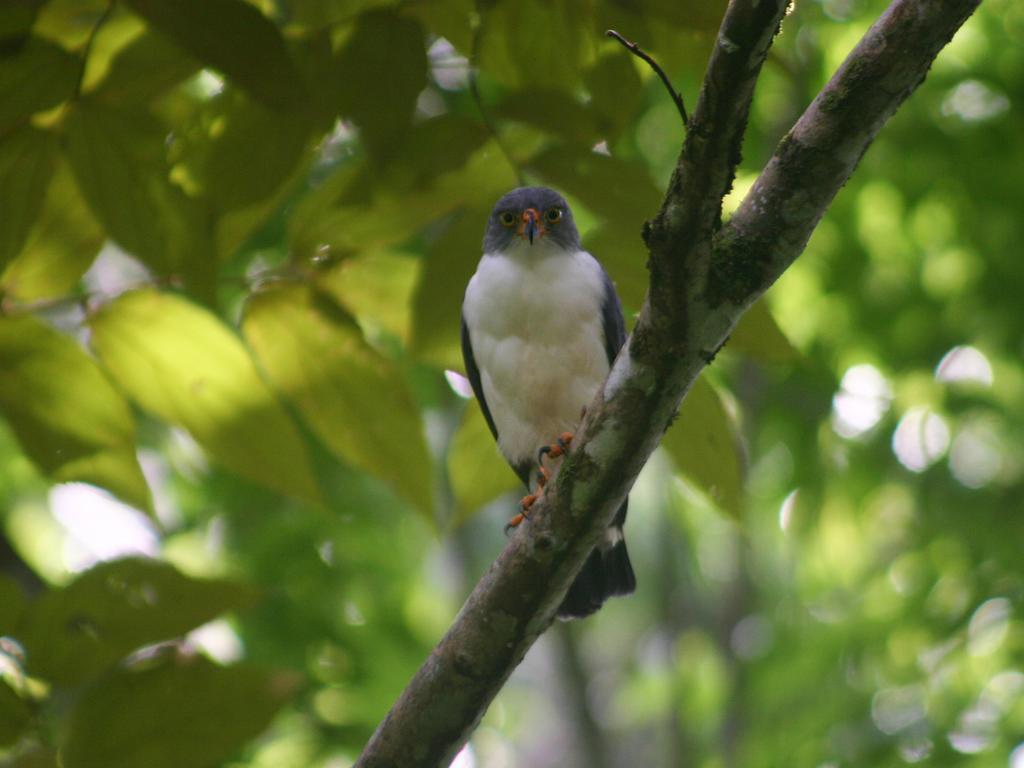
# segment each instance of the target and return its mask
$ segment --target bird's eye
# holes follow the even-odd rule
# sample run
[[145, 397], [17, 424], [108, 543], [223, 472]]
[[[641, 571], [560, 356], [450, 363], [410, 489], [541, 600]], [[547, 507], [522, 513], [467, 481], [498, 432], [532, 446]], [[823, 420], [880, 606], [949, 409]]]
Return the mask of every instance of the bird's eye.
[[555, 207], [547, 210], [544, 215], [545, 219], [548, 223], [554, 223], [559, 221], [562, 216], [562, 212], [560, 208]]
[[499, 218], [501, 223], [506, 227], [510, 227], [514, 225], [515, 221], [515, 217], [513, 213], [508, 211], [504, 211], [506, 212], [501, 213]]

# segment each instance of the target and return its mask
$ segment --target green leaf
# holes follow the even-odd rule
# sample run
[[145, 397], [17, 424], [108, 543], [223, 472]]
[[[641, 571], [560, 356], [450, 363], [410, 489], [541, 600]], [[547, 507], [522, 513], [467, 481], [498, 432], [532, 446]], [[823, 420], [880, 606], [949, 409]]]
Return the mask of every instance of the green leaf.
[[713, 31], [718, 28], [727, 4], [724, 0], [690, 0], [683, 2], [676, 0], [647, 0], [644, 10], [654, 24], [671, 25], [684, 29]]
[[32, 316], [0, 317], [0, 410], [11, 425], [27, 455], [55, 481], [84, 481], [106, 488], [127, 502], [145, 510], [152, 508], [149, 493], [135, 454], [135, 425], [127, 404], [104, 376], [95, 362], [72, 340]]
[[4, 678], [0, 676], [0, 748], [14, 745], [28, 728], [32, 720], [32, 710], [28, 702], [22, 698], [12, 689]]
[[292, 421], [258, 373], [243, 343], [215, 315], [177, 296], [146, 289], [124, 294], [91, 317], [92, 345], [118, 385], [144, 408], [166, 421], [186, 429], [217, 463], [264, 487], [310, 501], [320, 501], [320, 493], [311, 467], [306, 445]]
[[269, 671], [246, 665], [221, 667], [201, 657], [171, 657], [147, 667], [120, 669], [86, 691], [71, 715], [67, 739], [61, 752], [65, 768], [210, 768], [224, 764], [232, 755], [265, 730], [280, 707], [297, 693], [300, 681], [294, 673]]
[[417, 98], [427, 83], [427, 60], [423, 30], [415, 19], [403, 17], [390, 10], [372, 10], [359, 16], [352, 33], [335, 57], [332, 74], [338, 84], [337, 102], [341, 113], [351, 118], [360, 129], [360, 138], [372, 157], [379, 161], [389, 160], [397, 153], [410, 129]]
[[226, 89], [202, 116], [203, 124], [200, 137], [190, 137], [183, 153], [184, 167], [188, 169], [192, 178], [220, 212], [237, 209], [260, 201], [274, 194], [290, 176], [303, 156], [311, 129], [310, 123], [296, 115], [285, 115], [270, 110], [233, 89]]
[[44, 204], [44, 197], [54, 169], [56, 154], [56, 142], [49, 133], [27, 126], [5, 137], [0, 142], [0, 209], [3, 213], [3, 224], [0, 228], [0, 270], [19, 253]]
[[[295, 253], [307, 259], [325, 246], [341, 254], [368, 248], [377, 248], [401, 243], [434, 221], [465, 206], [478, 206], [485, 200], [488, 209], [505, 192], [516, 184], [515, 174], [498, 146], [492, 140], [473, 153], [462, 167], [437, 177], [429, 184], [406, 189], [396, 184], [382, 183], [374, 189], [365, 165], [345, 164], [298, 204], [289, 221], [289, 240]], [[478, 240], [472, 251], [478, 254], [487, 214], [480, 220]]]
[[352, 18], [363, 12], [376, 7], [394, 5], [393, 0], [290, 0], [288, 5], [289, 17], [289, 27], [293, 24], [302, 27], [319, 29], [337, 26], [350, 22]]
[[200, 580], [183, 575], [167, 562], [143, 558], [129, 558], [102, 563], [87, 571], [66, 587], [46, 592], [29, 606], [15, 635], [25, 648], [29, 674], [63, 685], [77, 685], [88, 680], [117, 662], [136, 648], [177, 637], [215, 618], [226, 611], [244, 608], [254, 601], [255, 595], [251, 588], [238, 583], [221, 580]]
[[425, 2], [414, 3], [402, 8], [405, 12], [418, 18], [433, 35], [445, 38], [459, 51], [468, 57], [472, 51], [473, 25], [477, 7], [474, 0], [429, 0]]
[[570, 94], [548, 87], [535, 85], [507, 93], [495, 108], [495, 113], [502, 118], [535, 126], [588, 149], [604, 137], [593, 112], [578, 102]]
[[38, 37], [31, 37], [12, 53], [0, 53], [0, 134], [12, 125], [29, 117], [35, 113], [50, 109], [70, 97], [75, 90], [82, 64], [81, 60], [58, 45]]
[[274, 110], [285, 112], [301, 107], [306, 98], [306, 90], [295, 65], [288, 53], [280, 30], [253, 5], [242, 0], [127, 0], [127, 5], [146, 20], [153, 28], [165, 34], [204, 63], [220, 71], [255, 98]]
[[21, 301], [30, 301], [67, 296], [92, 263], [104, 240], [104, 231], [96, 221], [82, 197], [67, 163], [61, 160], [48, 187], [42, 210], [21, 251], [0, 275], [0, 289], [9, 296]]
[[581, 71], [592, 55], [593, 47], [588, 31], [589, 5], [567, 0], [506, 0], [487, 9], [481, 16], [482, 27], [479, 48], [479, 64], [482, 70], [509, 86], [526, 89], [542, 86], [573, 93], [579, 85]]
[[167, 130], [146, 113], [119, 111], [90, 100], [80, 100], [67, 116], [67, 155], [79, 187], [94, 213], [114, 239], [125, 249], [162, 274], [204, 265], [212, 261], [212, 249], [206, 224], [199, 210], [170, 179], [165, 153]]
[[607, 221], [616, 221], [639, 230], [645, 220], [654, 216], [660, 208], [662, 193], [654, 184], [644, 168], [639, 165], [570, 145], [559, 145], [547, 149], [530, 159], [527, 168], [557, 188], [577, 198], [589, 209]]
[[0, 637], [12, 634], [25, 606], [25, 597], [22, 589], [14, 579], [7, 576], [0, 576]]
[[200, 69], [201, 63], [160, 33], [149, 30], [145, 30], [115, 53], [106, 73], [91, 91], [91, 96], [97, 100], [113, 105], [120, 103], [145, 103], [153, 101]]
[[462, 168], [474, 153], [483, 146], [491, 135], [484, 123], [456, 114], [446, 113], [417, 123], [413, 126], [407, 142], [394, 164], [405, 173], [411, 170], [418, 172], [415, 184], [428, 183], [436, 177]]
[[9, 0], [0, 7], [0, 40], [5, 45], [13, 45], [18, 43], [30, 30], [37, 14], [39, 6], [44, 0]]
[[452, 441], [447, 458], [447, 467], [453, 494], [456, 501], [456, 524], [463, 522], [483, 505], [520, 486], [520, 481], [501, 455], [486, 423], [479, 405], [475, 401], [466, 405], [461, 423]]
[[470, 208], [458, 214], [443, 233], [432, 243], [422, 269], [422, 274], [414, 297], [411, 348], [416, 356], [437, 366], [461, 371], [463, 367], [460, 342], [461, 307], [466, 287], [482, 255], [481, 240], [490, 210]]
[[643, 101], [643, 84], [638, 74], [631, 54], [621, 49], [601, 56], [584, 74], [584, 81], [591, 96], [591, 107], [596, 115], [599, 129], [604, 139], [615, 139], [628, 127], [633, 124]]
[[770, 312], [766, 300], [762, 297], [746, 311], [733, 331], [726, 346], [727, 350], [742, 353], [762, 363], [775, 364], [794, 363], [802, 357], [777, 324]]
[[717, 392], [702, 376], [697, 380], [684, 400], [676, 420], [663, 437], [662, 444], [680, 471], [712, 500], [724, 512], [737, 520], [741, 515], [742, 505], [741, 455], [738, 439], [730, 419]]
[[242, 324], [246, 338], [276, 389], [298, 408], [309, 427], [331, 451], [343, 459], [390, 483], [400, 494], [429, 516], [433, 504], [430, 457], [426, 445], [421, 418], [402, 375], [382, 356], [366, 344], [356, 324], [306, 286], [278, 287], [250, 297]]
[[642, 226], [633, 221], [623, 221], [610, 219], [588, 230], [583, 239], [583, 244], [587, 251], [600, 261], [611, 276], [625, 308], [639, 310], [646, 295], [649, 283], [649, 274], [646, 266], [648, 254], [641, 235]]
[[15, 756], [6, 759], [2, 764], [3, 768], [61, 768], [56, 751], [51, 747], [42, 745], [38, 743], [31, 742], [24, 750], [19, 746]]

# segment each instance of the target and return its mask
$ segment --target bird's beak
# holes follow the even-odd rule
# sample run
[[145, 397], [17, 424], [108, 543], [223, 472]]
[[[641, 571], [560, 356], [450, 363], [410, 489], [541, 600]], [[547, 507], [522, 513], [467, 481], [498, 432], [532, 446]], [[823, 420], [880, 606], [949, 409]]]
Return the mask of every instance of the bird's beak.
[[545, 235], [545, 230], [541, 222], [540, 214], [538, 210], [534, 208], [526, 208], [522, 214], [522, 219], [519, 231], [521, 235], [528, 239], [532, 246], [535, 237]]

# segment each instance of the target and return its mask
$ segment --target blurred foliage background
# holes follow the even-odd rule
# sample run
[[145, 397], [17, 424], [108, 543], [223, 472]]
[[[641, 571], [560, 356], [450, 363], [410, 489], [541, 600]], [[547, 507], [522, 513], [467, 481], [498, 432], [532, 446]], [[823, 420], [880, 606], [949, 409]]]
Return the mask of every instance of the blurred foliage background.
[[[517, 491], [458, 375], [458, 311], [493, 200], [520, 182], [551, 184], [569, 196], [588, 247], [609, 267], [630, 317], [641, 306], [647, 277], [639, 228], [656, 210], [683, 137], [678, 117], [659, 81], [602, 33], [611, 26], [654, 53], [692, 106], [724, 2], [440, 0], [6, 0], [0, 12], [0, 766], [339, 768], [347, 767], [500, 547]], [[1024, 4], [989, 0], [940, 56], [928, 80], [885, 129], [823, 221], [802, 258], [752, 311], [696, 388], [633, 492], [628, 535], [640, 589], [586, 621], [552, 628], [503, 690], [457, 762], [458, 766], [1024, 766], [1024, 308], [1024, 193]], [[803, 0], [787, 19], [759, 84], [741, 169], [727, 208], [736, 204], [784, 133], [885, 5], [875, 0]]]

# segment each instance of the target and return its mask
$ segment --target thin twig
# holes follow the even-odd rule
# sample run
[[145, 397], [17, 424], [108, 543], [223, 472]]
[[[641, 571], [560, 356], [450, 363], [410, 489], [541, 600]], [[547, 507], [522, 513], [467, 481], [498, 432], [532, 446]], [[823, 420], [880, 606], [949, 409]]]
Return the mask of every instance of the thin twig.
[[688, 125], [689, 121], [682, 94], [675, 89], [667, 75], [655, 59], [648, 54], [635, 43], [627, 39], [615, 30], [609, 29], [605, 34], [621, 43], [626, 49], [646, 62], [658, 75], [668, 90], [678, 110], [683, 122], [684, 128]]

